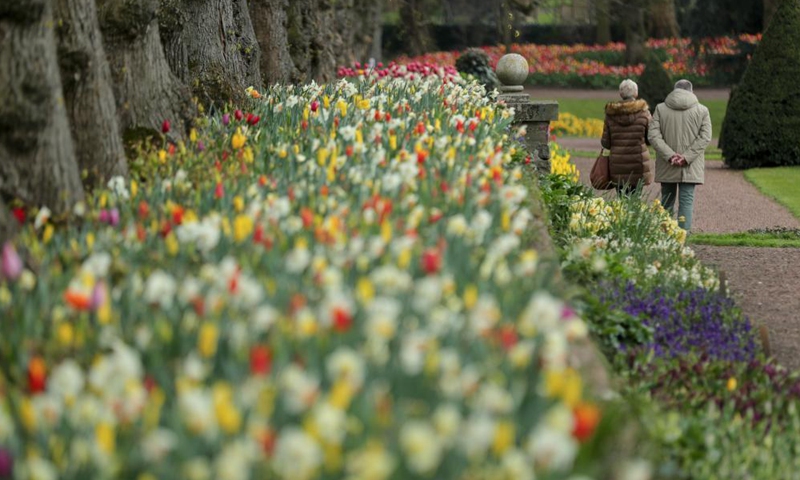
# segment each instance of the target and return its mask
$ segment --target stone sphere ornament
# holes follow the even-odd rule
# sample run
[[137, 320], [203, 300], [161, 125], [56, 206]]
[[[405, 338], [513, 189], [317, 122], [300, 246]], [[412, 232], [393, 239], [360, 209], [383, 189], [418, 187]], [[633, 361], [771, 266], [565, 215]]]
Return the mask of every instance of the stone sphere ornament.
[[529, 73], [529, 66], [527, 60], [521, 55], [514, 53], [504, 55], [498, 62], [496, 68], [496, 75], [505, 88], [502, 90], [509, 91], [521, 91]]

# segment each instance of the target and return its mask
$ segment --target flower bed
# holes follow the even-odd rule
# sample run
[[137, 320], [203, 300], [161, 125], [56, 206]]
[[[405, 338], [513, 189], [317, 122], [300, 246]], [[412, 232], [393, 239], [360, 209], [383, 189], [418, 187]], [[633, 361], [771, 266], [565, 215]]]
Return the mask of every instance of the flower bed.
[[481, 88], [433, 79], [424, 82], [385, 78], [379, 81], [274, 88], [255, 97], [249, 113], [236, 111], [200, 120], [186, 142], [140, 153], [131, 166], [133, 180], [115, 178], [75, 210], [78, 219], [56, 228], [46, 211], [16, 211], [25, 224], [18, 242], [3, 246], [0, 305], [0, 478], [73, 479], [98, 478], [281, 479], [560, 478], [571, 473], [601, 474], [606, 467], [597, 453], [618, 427], [599, 427], [609, 404], [593, 400], [583, 378], [568, 362], [573, 346], [587, 336], [586, 324], [552, 292], [549, 272], [538, 269], [538, 254], [521, 240], [532, 218], [509, 130], [512, 113], [486, 99]]
[[585, 119], [580, 118], [570, 113], [566, 112], [564, 113], [559, 113], [557, 121], [551, 124], [551, 134], [557, 137], [568, 136], [594, 138], [602, 138], [604, 124], [603, 120], [591, 118]]
[[[617, 88], [621, 79], [628, 78], [636, 79], [643, 73], [644, 65], [626, 66], [622, 64], [622, 53], [625, 49], [625, 43], [614, 43], [606, 45], [512, 45], [512, 52], [521, 54], [527, 59], [530, 67], [529, 84], [539, 86], [580, 87], [589, 88]], [[760, 42], [760, 35], [743, 35], [739, 37], [725, 37], [704, 39], [693, 49], [689, 39], [652, 39], [647, 42], [647, 47], [655, 51], [663, 60], [664, 66], [671, 76], [690, 79], [697, 86], [708, 86], [714, 82], [709, 62], [715, 57], [737, 55], [739, 42], [752, 45]], [[422, 64], [446, 66], [454, 66], [460, 52], [437, 52], [414, 58], [402, 57], [397, 60], [397, 64]], [[491, 59], [493, 68], [505, 52], [504, 47], [483, 47]]]
[[800, 463], [794, 453], [800, 446], [800, 418], [796, 410], [800, 392], [800, 374], [788, 371], [766, 358], [758, 347], [754, 330], [733, 301], [719, 294], [716, 274], [702, 266], [684, 244], [685, 234], [658, 204], [644, 204], [637, 198], [614, 200], [595, 199], [591, 190], [577, 183], [574, 176], [554, 173], [543, 182], [543, 196], [549, 208], [554, 240], [560, 247], [566, 278], [584, 287], [579, 302], [582, 314], [619, 375], [625, 380], [623, 393], [642, 423], [641, 453], [646, 451], [659, 478], [793, 478]]

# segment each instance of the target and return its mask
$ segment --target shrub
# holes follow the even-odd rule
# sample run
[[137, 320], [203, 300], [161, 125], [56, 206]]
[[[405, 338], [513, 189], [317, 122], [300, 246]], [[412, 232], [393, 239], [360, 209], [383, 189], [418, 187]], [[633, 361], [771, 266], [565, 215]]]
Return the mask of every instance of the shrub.
[[650, 53], [646, 61], [644, 71], [639, 80], [639, 97], [647, 101], [652, 112], [658, 104], [663, 102], [672, 90], [673, 86], [670, 76], [657, 56]]
[[797, 134], [800, 129], [800, 88], [796, 80], [800, 75], [800, 52], [796, 47], [800, 41], [800, 2], [786, 1], [781, 4], [738, 88], [733, 92], [723, 126], [720, 144], [726, 164], [734, 168], [746, 168], [788, 165], [800, 165], [800, 138]]
[[488, 54], [482, 50], [473, 48], [467, 50], [456, 60], [455, 65], [458, 71], [463, 74], [472, 76], [485, 87], [487, 94], [499, 86], [499, 82], [491, 66], [490, 58]]

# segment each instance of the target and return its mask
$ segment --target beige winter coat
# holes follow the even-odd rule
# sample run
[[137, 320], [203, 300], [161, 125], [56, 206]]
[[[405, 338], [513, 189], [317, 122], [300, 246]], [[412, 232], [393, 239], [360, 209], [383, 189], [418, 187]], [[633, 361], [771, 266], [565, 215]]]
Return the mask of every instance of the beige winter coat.
[[[659, 104], [656, 108], [650, 123], [648, 135], [650, 143], [656, 151], [656, 168], [655, 181], [661, 183], [689, 183], [700, 184], [704, 183], [704, 156], [705, 150], [712, 140], [712, 130], [709, 110], [700, 104], [696, 96], [687, 90], [675, 89], [666, 99], [664, 103]], [[689, 165], [681, 167], [671, 165], [668, 160], [676, 153], [683, 154]]]
[[601, 143], [604, 148], [610, 150], [609, 167], [612, 182], [617, 185], [635, 185], [641, 182], [649, 185], [653, 180], [653, 173], [647, 145], [648, 125], [651, 118], [648, 105], [644, 100], [634, 100], [630, 101], [613, 102], [606, 105], [604, 126]]

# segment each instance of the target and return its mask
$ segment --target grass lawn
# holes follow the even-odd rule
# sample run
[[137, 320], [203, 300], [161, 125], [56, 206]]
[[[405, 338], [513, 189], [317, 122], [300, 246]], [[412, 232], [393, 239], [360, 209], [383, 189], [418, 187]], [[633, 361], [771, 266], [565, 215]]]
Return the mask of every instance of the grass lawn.
[[[722, 155], [721, 150], [715, 147], [710, 147], [706, 150], [705, 159], [708, 161], [722, 161]], [[569, 150], [571, 155], [578, 158], [594, 158], [598, 155], [598, 151], [576, 150]], [[650, 151], [650, 157], [655, 159], [655, 152], [651, 146]]]
[[747, 232], [728, 234], [717, 234], [697, 233], [693, 234], [688, 237], [688, 243], [696, 245], [731, 246], [762, 247], [800, 248], [800, 233], [792, 231], [788, 232], [772, 233], [751, 233]]
[[[608, 101], [600, 99], [585, 99], [563, 98], [557, 98], [560, 112], [568, 112], [580, 118], [591, 118], [604, 119], [604, 109], [607, 102], [615, 99], [611, 97]], [[727, 107], [727, 100], [709, 100], [702, 103], [708, 107], [711, 116], [713, 137], [718, 139]]]
[[800, 166], [795, 166], [791, 167], [759, 168], [744, 171], [745, 177], [759, 189], [763, 193], [785, 206], [798, 218], [800, 218]]

